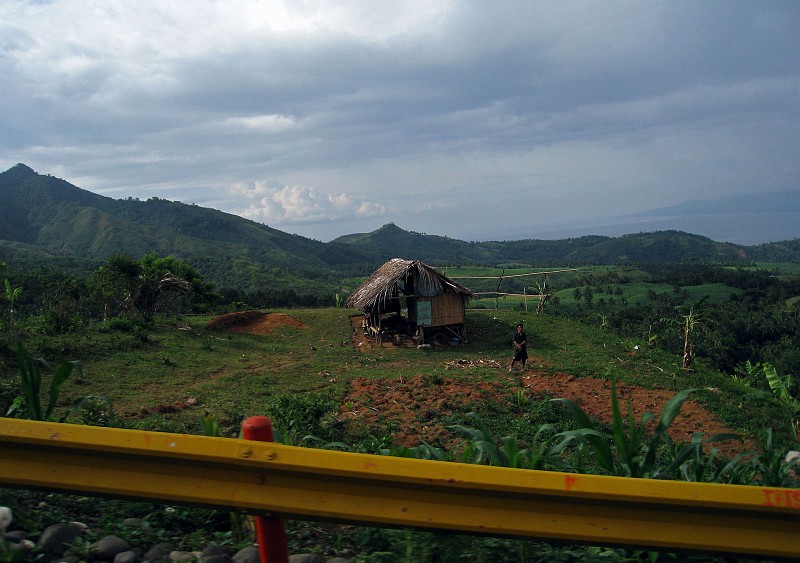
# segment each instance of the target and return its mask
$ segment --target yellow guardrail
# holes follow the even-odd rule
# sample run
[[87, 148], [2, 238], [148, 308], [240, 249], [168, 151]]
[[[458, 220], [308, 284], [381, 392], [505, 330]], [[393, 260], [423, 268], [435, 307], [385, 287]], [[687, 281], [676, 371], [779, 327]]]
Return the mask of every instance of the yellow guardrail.
[[0, 484], [241, 510], [305, 519], [424, 528], [584, 543], [778, 557], [800, 557], [800, 490], [651, 480], [514, 469], [348, 453], [286, 446], [274, 443], [28, 421], [0, 418]]

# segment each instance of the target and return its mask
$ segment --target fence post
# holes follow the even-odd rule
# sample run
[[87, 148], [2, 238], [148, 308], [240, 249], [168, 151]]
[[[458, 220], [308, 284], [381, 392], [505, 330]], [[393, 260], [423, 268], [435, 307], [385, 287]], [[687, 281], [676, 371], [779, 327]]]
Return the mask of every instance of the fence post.
[[[288, 563], [289, 558], [284, 525], [282, 519], [276, 516], [265, 516], [255, 515], [254, 519], [261, 563]], [[271, 420], [265, 416], [253, 416], [244, 420], [242, 424], [242, 434], [244, 439], [248, 440], [272, 442], [274, 438]]]

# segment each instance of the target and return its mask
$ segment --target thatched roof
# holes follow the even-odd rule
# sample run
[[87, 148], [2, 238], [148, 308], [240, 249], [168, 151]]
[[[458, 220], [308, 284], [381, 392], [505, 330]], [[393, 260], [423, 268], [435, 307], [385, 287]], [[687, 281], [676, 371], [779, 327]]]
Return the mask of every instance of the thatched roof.
[[369, 310], [379, 307], [398, 294], [397, 282], [403, 281], [409, 276], [414, 276], [414, 294], [418, 296], [431, 297], [440, 295], [446, 292], [461, 294], [465, 298], [471, 298], [475, 296], [469, 290], [436, 271], [431, 267], [418, 260], [407, 260], [399, 258], [394, 258], [385, 263], [351, 294], [345, 303], [345, 307]]

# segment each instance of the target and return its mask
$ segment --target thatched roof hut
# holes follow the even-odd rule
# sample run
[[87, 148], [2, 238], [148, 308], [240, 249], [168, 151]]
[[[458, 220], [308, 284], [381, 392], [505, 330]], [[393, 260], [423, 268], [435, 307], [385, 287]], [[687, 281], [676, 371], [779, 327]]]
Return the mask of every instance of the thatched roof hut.
[[384, 328], [383, 317], [391, 314], [400, 315], [404, 304], [408, 312], [408, 320], [424, 339], [424, 328], [443, 327], [450, 332], [465, 339], [463, 326], [466, 300], [474, 297], [471, 291], [443, 275], [421, 261], [395, 258], [385, 263], [351, 294], [345, 303], [346, 307], [361, 309], [365, 314], [365, 329], [380, 332]]

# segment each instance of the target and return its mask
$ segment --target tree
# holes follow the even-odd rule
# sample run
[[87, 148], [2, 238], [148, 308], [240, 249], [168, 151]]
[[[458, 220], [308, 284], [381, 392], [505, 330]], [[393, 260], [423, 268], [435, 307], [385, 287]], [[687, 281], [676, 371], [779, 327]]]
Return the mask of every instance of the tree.
[[584, 301], [587, 307], [587, 308], [591, 309], [593, 303], [594, 293], [591, 286], [587, 286], [584, 291], [583, 296]]
[[120, 314], [125, 314], [135, 311], [146, 319], [151, 319], [157, 310], [171, 307], [182, 307], [188, 303], [194, 310], [214, 302], [219, 298], [212, 284], [207, 283], [199, 273], [187, 264], [171, 256], [161, 257], [154, 253], [143, 256], [139, 261], [125, 255], [114, 255], [93, 274], [94, 289], [103, 301], [104, 309], [104, 319], [109, 317], [113, 308], [117, 308]]
[[131, 299], [138, 285], [138, 280], [141, 273], [141, 266], [139, 262], [127, 255], [113, 255], [107, 259], [106, 264], [99, 267], [92, 276], [93, 288], [99, 295], [103, 304], [103, 317], [106, 321], [110, 316], [112, 307], [117, 306], [124, 314], [126, 304], [129, 309], [132, 305]]
[[154, 253], [144, 256], [140, 261], [140, 269], [136, 291], [132, 298], [134, 306], [144, 318], [149, 319], [155, 314], [159, 300], [165, 294], [175, 292], [184, 295], [192, 294], [193, 286], [181, 273], [189, 274], [190, 267], [171, 256], [163, 258]]
[[537, 306], [537, 313], [540, 314], [544, 313], [545, 304], [548, 299], [553, 293], [547, 291], [547, 274], [544, 274], [542, 284], [537, 283], [536, 288], [539, 294], [539, 302]]

